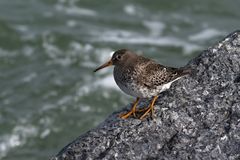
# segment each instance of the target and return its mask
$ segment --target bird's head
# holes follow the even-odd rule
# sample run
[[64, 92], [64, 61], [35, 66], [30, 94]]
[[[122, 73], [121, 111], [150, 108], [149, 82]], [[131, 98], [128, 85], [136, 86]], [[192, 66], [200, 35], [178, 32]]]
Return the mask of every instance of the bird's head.
[[125, 63], [133, 54], [132, 52], [126, 49], [122, 49], [115, 51], [113, 54], [111, 59], [105, 63], [94, 70], [94, 72], [95, 72], [106, 67], [114, 65], [121, 65]]

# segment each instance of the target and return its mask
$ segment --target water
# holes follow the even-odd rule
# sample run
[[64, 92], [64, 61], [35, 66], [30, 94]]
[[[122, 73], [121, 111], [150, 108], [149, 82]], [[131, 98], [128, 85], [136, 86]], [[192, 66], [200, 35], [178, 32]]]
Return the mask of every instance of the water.
[[151, 2], [147, 0], [130, 1], [64, 0], [10, 0], [0, 0], [0, 7], [0, 126], [0, 159], [5, 160], [39, 160], [46, 159], [55, 154], [64, 146], [82, 133], [102, 122], [109, 114], [130, 102], [133, 98], [126, 96], [116, 86], [111, 74], [113, 69], [105, 69], [94, 75], [92, 70], [109, 58], [111, 52], [120, 48], [129, 48], [152, 58], [164, 64], [178, 67], [186, 64], [189, 60], [197, 55], [204, 49], [219, 40], [227, 34], [239, 28], [240, 24], [240, 14], [239, 9], [240, 1], [229, 0], [195, 1], [190, 0], [176, 1], [159, 1]]

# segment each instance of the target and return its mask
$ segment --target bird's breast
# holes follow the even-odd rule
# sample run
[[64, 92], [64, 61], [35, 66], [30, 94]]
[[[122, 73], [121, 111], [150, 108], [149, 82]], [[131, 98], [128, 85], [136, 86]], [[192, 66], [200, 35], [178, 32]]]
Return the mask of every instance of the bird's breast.
[[115, 67], [114, 70], [114, 78], [116, 83], [122, 91], [129, 95], [136, 97], [145, 98], [151, 97], [155, 95], [157, 90], [149, 89], [148, 87], [144, 86], [143, 86], [139, 83], [138, 79], [139, 74], [134, 70], [124, 69], [126, 70], [120, 69], [122, 68]]

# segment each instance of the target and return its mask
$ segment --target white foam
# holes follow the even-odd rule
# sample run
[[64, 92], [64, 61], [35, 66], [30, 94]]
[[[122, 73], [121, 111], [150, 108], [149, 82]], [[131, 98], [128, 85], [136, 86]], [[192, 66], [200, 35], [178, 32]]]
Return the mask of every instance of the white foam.
[[2, 135], [0, 138], [0, 159], [6, 156], [8, 152], [12, 149], [22, 145], [26, 143], [28, 138], [32, 137], [37, 135], [37, 129], [34, 127], [30, 125], [22, 126], [21, 124], [20, 126], [16, 126], [13, 130], [11, 134], [6, 135]]
[[117, 31], [108, 31], [106, 34], [106, 32], [95, 37], [99, 37], [97, 38], [92, 39], [92, 41], [96, 41], [112, 42], [120, 44], [129, 44], [146, 45], [165, 46], [171, 46], [178, 47], [182, 47], [185, 53], [188, 54], [198, 50], [202, 48], [202, 47], [196, 44], [191, 43], [186, 41], [181, 40], [177, 38], [168, 36], [162, 37], [155, 37], [150, 35], [146, 36], [137, 34], [135, 33], [131, 33], [131, 35], [125, 36], [118, 36]]
[[83, 105], [82, 104], [80, 108], [81, 112], [85, 112], [85, 113], [90, 111], [91, 109], [91, 107], [90, 106], [86, 106], [85, 104], [85, 106]]
[[21, 51], [18, 50], [17, 52], [17, 50], [15, 51], [6, 50], [2, 48], [0, 48], [0, 57], [14, 57], [20, 54], [23, 54], [25, 56], [32, 56], [32, 55], [34, 52], [34, 48], [30, 46], [27, 45], [25, 46], [21, 49]]
[[[89, 83], [86, 83], [78, 88], [76, 92], [76, 95], [74, 97], [74, 101], [78, 101], [80, 97], [82, 97], [86, 95], [92, 94], [92, 93], [97, 91], [99, 87], [102, 87], [110, 89], [114, 89], [119, 90], [119, 89], [115, 83], [114, 79], [113, 78], [112, 74], [109, 75], [101, 79], [97, 79], [94, 83], [93, 80], [90, 80]], [[88, 108], [82, 108], [83, 110], [88, 111]], [[105, 97], [109, 96], [107, 95], [103, 93]]]
[[47, 116], [42, 117], [39, 121], [39, 125], [41, 126], [45, 126], [43, 128], [43, 130], [39, 131], [40, 133], [39, 132], [39, 137], [43, 139], [47, 137], [52, 131], [53, 130], [54, 132], [55, 128], [55, 127], [53, 123], [53, 119]]
[[98, 14], [94, 11], [89, 9], [77, 7], [75, 5], [74, 7], [66, 8], [66, 12], [67, 14], [76, 15], [82, 15], [91, 16], [95, 16]]
[[51, 98], [49, 97], [54, 97], [58, 95], [58, 92], [54, 90], [52, 90], [50, 91], [45, 94], [44, 94], [43, 98], [46, 99]]
[[85, 95], [89, 94], [91, 90], [92, 89], [90, 85], [86, 84], [83, 85], [85, 86], [81, 86], [76, 92], [76, 96], [79, 97], [83, 97]]
[[43, 37], [43, 48], [44, 48], [46, 53], [47, 53], [49, 57], [53, 59], [57, 58], [57, 56], [60, 52], [61, 54], [61, 50], [56, 46], [51, 43], [51, 42], [53, 39], [54, 38], [50, 35], [48, 34], [50, 33], [45, 33]]
[[212, 28], [209, 28], [205, 29], [201, 31], [198, 33], [194, 34], [190, 36], [189, 35], [189, 40], [194, 41], [202, 41], [210, 39], [216, 36], [223, 35], [224, 33], [218, 30]]
[[48, 129], [46, 129], [40, 134], [40, 138], [44, 139], [45, 138], [51, 133], [51, 130], [47, 128]]
[[75, 6], [76, 5], [64, 6], [64, 5], [60, 3], [61, 4], [56, 4], [55, 6], [56, 10], [61, 11], [59, 12], [64, 12], [69, 15], [78, 15], [91, 16], [95, 16], [97, 15], [96, 11], [90, 9], [82, 8]]
[[130, 4], [126, 5], [125, 5], [123, 9], [125, 13], [127, 13], [129, 15], [135, 15], [136, 13], [136, 9], [134, 5]]
[[[76, 97], [84, 97], [82, 96], [92, 93], [90, 92], [94, 92], [99, 89], [97, 88], [100, 87], [104, 87], [106, 88], [119, 90], [119, 89], [115, 82], [112, 74], [110, 74], [105, 77], [100, 79], [97, 79], [94, 83], [93, 81], [93, 84], [91, 79], [91, 83], [85, 83], [84, 86], [79, 87], [76, 93]], [[107, 96], [106, 94], [105, 96]]]
[[77, 25], [77, 21], [73, 20], [68, 20], [66, 23], [67, 26], [70, 27], [75, 27]]
[[71, 42], [70, 43], [70, 47], [75, 50], [80, 51], [78, 50], [82, 50], [83, 46], [83, 45], [78, 42], [74, 41], [73, 41]]
[[59, 64], [64, 67], [66, 67], [72, 64], [73, 62], [73, 60], [69, 57], [63, 57], [65, 58], [61, 58], [55, 59], [55, 63]]
[[22, 50], [23, 54], [26, 56], [32, 56], [33, 55], [35, 50], [34, 49], [33, 47], [26, 45], [28, 46], [24, 46]]
[[111, 75], [113, 74], [109, 75], [102, 79], [98, 79], [94, 84], [96, 86], [102, 86], [108, 88], [110, 88], [119, 89], [115, 82], [113, 76]]
[[15, 29], [21, 32], [25, 32], [29, 30], [28, 26], [24, 25], [17, 25], [16, 24]]
[[100, 63], [104, 63], [110, 59], [113, 53], [113, 50], [112, 50], [108, 48], [104, 48], [102, 49], [98, 49], [97, 51], [97, 55], [95, 56], [97, 56]]
[[15, 51], [11, 51], [11, 52], [7, 50], [0, 48], [0, 57], [12, 57], [16, 56], [19, 52]]
[[[80, 61], [79, 62], [81, 66], [83, 61], [83, 63], [84, 66], [93, 66], [93, 62], [90, 55], [89, 54], [95, 54], [95, 50], [93, 46], [90, 43], [82, 44], [76, 41], [74, 41], [70, 42], [67, 49], [65, 50], [60, 49], [59, 46], [55, 45], [54, 43], [55, 37], [49, 33], [47, 32], [46, 32], [43, 37], [43, 47], [45, 51], [45, 52], [49, 57], [48, 62], [47, 60], [47, 65], [56, 64], [58, 64], [64, 67], [67, 67], [72, 64], [78, 62], [78, 57], [82, 56], [81, 57], [82, 61]], [[102, 52], [104, 52], [103, 56], [99, 56], [100, 58], [104, 58], [109, 54], [104, 54], [107, 53], [108, 53], [112, 50], [107, 49], [109, 50], [102, 50]], [[100, 52], [101, 54], [101, 49], [98, 49], [97, 51], [98, 55]], [[106, 57], [105, 61], [107, 59]], [[90, 53], [88, 54], [85, 53]], [[89, 63], [90, 65], [87, 64]]]
[[58, 105], [62, 105], [67, 104], [67, 103], [72, 101], [72, 96], [67, 96], [69, 95], [62, 97], [57, 103]]
[[82, 63], [81, 61], [81, 66], [88, 68], [92, 68], [96, 67], [96, 63], [95, 63], [88, 61], [83, 61]]
[[162, 33], [165, 28], [165, 24], [161, 22], [157, 21], [144, 21], [143, 24], [145, 26], [149, 29], [150, 33], [150, 35], [156, 37], [162, 34]]
[[0, 158], [1, 158], [5, 157], [7, 153], [8, 153], [10, 149], [18, 146], [21, 144], [20, 139], [19, 141], [19, 136], [17, 135], [11, 135], [7, 136], [3, 136], [1, 137], [0, 148]]
[[31, 82], [33, 79], [37, 77], [37, 73], [35, 72], [33, 72], [23, 78], [22, 81], [22, 82], [27, 83]]

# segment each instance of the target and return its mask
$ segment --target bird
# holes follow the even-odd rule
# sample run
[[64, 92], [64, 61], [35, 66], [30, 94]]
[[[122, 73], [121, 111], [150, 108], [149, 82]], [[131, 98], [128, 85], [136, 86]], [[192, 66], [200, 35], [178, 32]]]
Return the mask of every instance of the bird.
[[[100, 66], [93, 71], [96, 72], [102, 69], [110, 66], [114, 66], [113, 74], [115, 82], [121, 90], [127, 94], [136, 98], [129, 112], [119, 115], [121, 119], [126, 119], [133, 116], [142, 120], [151, 112], [152, 114], [152, 119], [154, 116], [154, 105], [159, 96], [160, 93], [169, 89], [172, 83], [187, 75], [191, 73], [192, 69], [188, 67], [182, 67], [178, 68], [170, 67], [162, 65], [151, 59], [137, 54], [129, 49], [119, 49], [113, 53], [112, 57], [105, 63]], [[151, 101], [147, 108], [137, 110], [137, 106], [141, 98], [142, 100], [147, 98], [152, 100]], [[139, 117], [137, 117], [136, 114], [137, 112], [144, 113]]]

